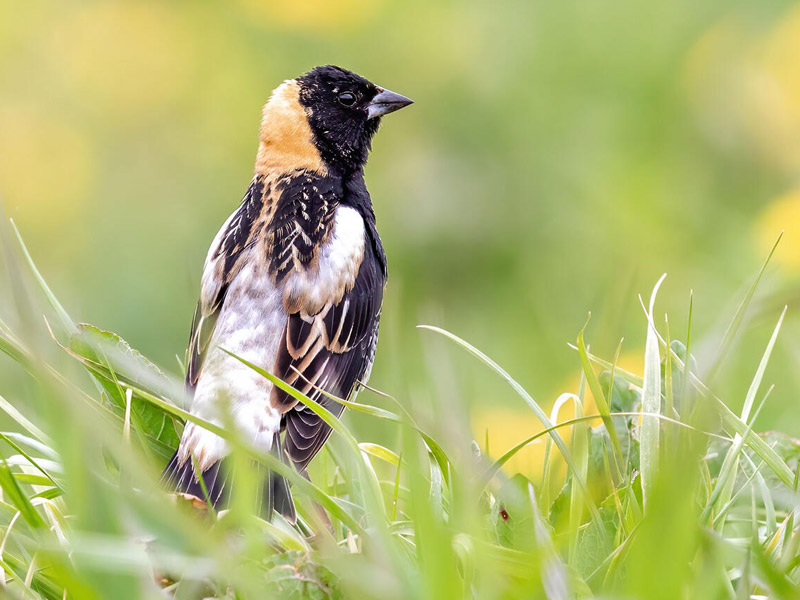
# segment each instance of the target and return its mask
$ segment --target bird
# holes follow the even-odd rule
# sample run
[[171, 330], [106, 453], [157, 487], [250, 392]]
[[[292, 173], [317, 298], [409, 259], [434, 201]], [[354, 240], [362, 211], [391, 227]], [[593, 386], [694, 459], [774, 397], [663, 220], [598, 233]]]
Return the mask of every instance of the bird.
[[[277, 86], [263, 107], [254, 175], [241, 202], [218, 231], [206, 256], [187, 352], [185, 387], [191, 399], [190, 413], [221, 427], [233, 428], [241, 440], [259, 451], [269, 452], [307, 476], [307, 467], [331, 435], [331, 429], [318, 415], [235, 357], [239, 357], [270, 372], [340, 417], [345, 406], [331, 398], [351, 399], [369, 378], [375, 354], [387, 271], [386, 256], [376, 226], [376, 217], [363, 173], [381, 118], [411, 104], [412, 100], [340, 67], [327, 64]], [[226, 503], [233, 481], [229, 458], [233, 447], [227, 440], [193, 422], [186, 423], [176, 452], [162, 474], [171, 491], [202, 499], [217, 508]], [[286, 479], [269, 471], [261, 490], [261, 509], [269, 519], [275, 511], [295, 523], [296, 510]]]

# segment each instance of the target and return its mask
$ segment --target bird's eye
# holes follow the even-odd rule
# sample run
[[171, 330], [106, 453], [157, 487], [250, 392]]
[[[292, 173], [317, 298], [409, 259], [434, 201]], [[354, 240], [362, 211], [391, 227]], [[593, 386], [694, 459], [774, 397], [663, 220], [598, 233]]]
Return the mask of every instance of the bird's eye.
[[356, 100], [356, 95], [351, 92], [343, 92], [338, 95], [338, 100], [342, 105], [347, 107], [351, 107], [355, 104]]

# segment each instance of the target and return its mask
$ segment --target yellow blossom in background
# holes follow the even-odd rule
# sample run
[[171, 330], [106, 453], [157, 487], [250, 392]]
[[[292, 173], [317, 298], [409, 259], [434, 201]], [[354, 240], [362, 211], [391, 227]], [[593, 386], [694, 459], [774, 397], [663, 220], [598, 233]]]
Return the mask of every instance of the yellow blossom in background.
[[169, 10], [165, 4], [112, 2], [95, 4], [75, 13], [58, 26], [51, 40], [52, 54], [64, 79], [77, 95], [90, 95], [87, 105], [131, 116], [146, 114], [151, 111], [169, 110], [168, 103], [178, 98], [190, 82], [193, 63], [193, 40], [179, 17]]
[[793, 173], [800, 172], [800, 58], [800, 4], [787, 11], [770, 29], [760, 31], [733, 16], [727, 17], [707, 30], [688, 52], [685, 64], [684, 78], [690, 101], [700, 120], [701, 129], [719, 145], [733, 152], [755, 152], [760, 159], [774, 168]]
[[773, 261], [792, 274], [800, 273], [800, 188], [780, 197], [769, 204], [762, 212], [756, 224], [756, 241], [759, 251], [765, 255], [772, 248], [779, 233], [783, 230], [784, 234], [773, 256]]
[[[532, 411], [523, 406], [518, 408], [504, 407], [476, 408], [472, 415], [472, 428], [474, 436], [480, 447], [482, 452], [486, 452], [486, 444], [487, 434], [489, 444], [488, 453], [490, 459], [495, 460], [518, 443], [542, 430], [543, 426]], [[505, 464], [504, 471], [509, 474], [521, 473], [534, 480], [539, 480], [541, 476], [546, 437], [542, 438], [522, 449]], [[569, 428], [565, 428], [559, 433], [568, 439]]]
[[37, 232], [47, 233], [61, 229], [80, 215], [93, 179], [93, 154], [88, 139], [71, 124], [52, 115], [26, 107], [9, 106], [0, 108], [0, 180], [3, 185], [3, 204], [8, 216], [34, 224]]
[[[495, 460], [519, 443], [545, 428], [530, 409], [523, 405], [519, 407], [490, 407], [474, 409], [472, 416], [472, 430], [475, 439], [484, 453], [488, 432], [489, 458]], [[504, 471], [509, 475], [520, 473], [535, 481], [539, 481], [542, 474], [546, 435], [519, 451], [504, 465]], [[618, 360], [618, 367], [629, 372], [642, 375], [644, 363], [644, 350], [627, 353]], [[568, 400], [562, 404], [557, 417], [558, 424], [576, 417], [574, 400]], [[592, 393], [587, 387], [584, 393], [583, 410], [584, 415], [598, 414], [597, 408]], [[578, 393], [581, 375], [578, 373], [562, 387], [565, 392]], [[568, 442], [571, 436], [572, 429], [569, 425], [558, 430], [563, 439]], [[543, 406], [547, 414], [552, 417], [552, 406]], [[554, 445], [552, 451], [558, 463], [559, 451]], [[590, 425], [595, 426], [601, 422], [599, 418]]]
[[779, 87], [786, 102], [784, 108], [793, 118], [795, 122], [800, 122], [800, 59], [800, 5], [795, 5], [777, 24], [765, 40], [761, 51], [767, 72]]
[[283, 27], [301, 31], [308, 30], [332, 34], [343, 33], [362, 25], [374, 15], [382, 3], [381, 0], [307, 0], [300, 2], [286, 2], [278, 0], [238, 0], [240, 7], [257, 22], [272, 27]]
[[761, 102], [760, 121], [755, 120], [750, 123], [754, 137], [762, 134], [767, 137], [763, 141], [775, 163], [794, 172], [800, 171], [800, 6], [795, 6], [775, 26], [755, 49], [757, 59], [763, 67], [763, 77], [759, 78], [759, 86], [752, 89], [762, 90], [757, 99]]

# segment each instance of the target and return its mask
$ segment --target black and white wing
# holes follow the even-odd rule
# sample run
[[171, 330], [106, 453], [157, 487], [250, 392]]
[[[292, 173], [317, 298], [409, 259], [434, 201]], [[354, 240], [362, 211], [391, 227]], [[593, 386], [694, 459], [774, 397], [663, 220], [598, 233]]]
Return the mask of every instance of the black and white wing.
[[[344, 406], [325, 396], [320, 390], [343, 399], [351, 397], [358, 383], [365, 382], [371, 368], [377, 342], [379, 320], [385, 282], [385, 272], [369, 234], [365, 234], [363, 257], [352, 287], [335, 303], [327, 303], [317, 315], [309, 316], [301, 311], [290, 314], [283, 339], [278, 351], [274, 373], [288, 383], [339, 416]], [[299, 471], [303, 471], [325, 443], [330, 434], [330, 427], [318, 416], [283, 391], [273, 388], [271, 402], [273, 406], [281, 406], [283, 410], [292, 407], [285, 413], [283, 424], [285, 431], [284, 449]]]

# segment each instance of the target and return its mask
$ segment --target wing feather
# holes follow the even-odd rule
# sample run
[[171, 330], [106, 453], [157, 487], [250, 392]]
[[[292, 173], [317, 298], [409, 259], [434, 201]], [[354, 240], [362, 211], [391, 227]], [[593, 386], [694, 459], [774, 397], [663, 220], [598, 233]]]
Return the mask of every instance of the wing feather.
[[[365, 240], [365, 252], [353, 287], [335, 304], [328, 304], [314, 317], [303, 317], [300, 312], [290, 315], [286, 329], [284, 342], [279, 350], [275, 373], [291, 385], [319, 403], [338, 417], [345, 407], [319, 391], [344, 399], [351, 397], [358, 383], [368, 374], [375, 350], [385, 277], [369, 241]], [[302, 472], [325, 443], [331, 432], [330, 427], [318, 416], [284, 392], [273, 388], [271, 403], [283, 406], [286, 411], [284, 425], [286, 431], [285, 450], [298, 469]]]

